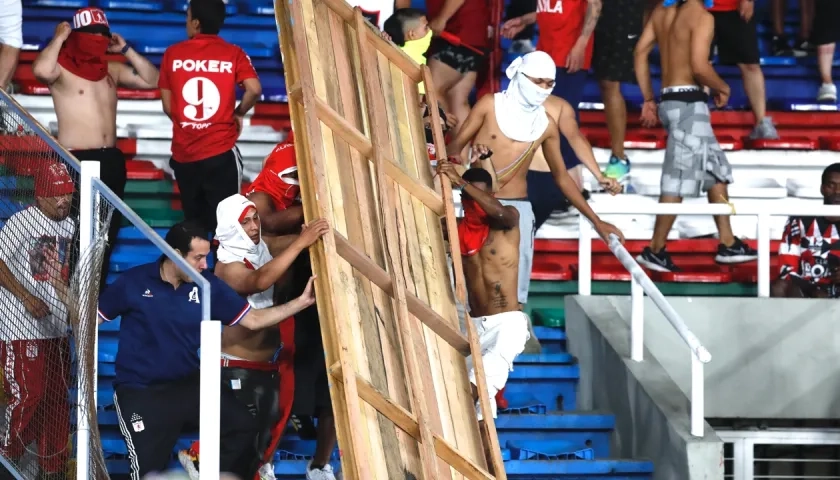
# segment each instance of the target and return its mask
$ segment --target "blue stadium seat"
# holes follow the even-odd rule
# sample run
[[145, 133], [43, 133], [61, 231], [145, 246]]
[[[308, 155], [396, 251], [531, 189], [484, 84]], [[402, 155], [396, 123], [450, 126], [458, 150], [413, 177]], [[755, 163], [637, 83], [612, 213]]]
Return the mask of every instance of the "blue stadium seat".
[[[176, 12], [186, 12], [189, 4], [189, 0], [167, 0], [167, 6], [168, 10]], [[226, 8], [226, 14], [229, 16], [236, 15], [238, 12], [237, 6], [231, 3], [227, 3]]]
[[128, 10], [144, 12], [162, 12], [164, 8], [162, 0], [96, 0], [97, 6], [98, 6], [104, 9], [115, 10]]
[[99, 340], [98, 358], [99, 362], [111, 363], [115, 363], [118, 347], [118, 342], [116, 338], [112, 337], [101, 336]]
[[273, 16], [275, 13], [273, 4], [271, 1], [261, 0], [243, 0], [239, 2], [239, 10], [249, 15], [269, 15]]
[[31, 7], [39, 7], [62, 8], [80, 8], [89, 6], [89, 0], [24, 0], [23, 5]]
[[32, 36], [24, 36], [22, 50], [39, 51], [45, 47], [48, 42], [48, 39]]

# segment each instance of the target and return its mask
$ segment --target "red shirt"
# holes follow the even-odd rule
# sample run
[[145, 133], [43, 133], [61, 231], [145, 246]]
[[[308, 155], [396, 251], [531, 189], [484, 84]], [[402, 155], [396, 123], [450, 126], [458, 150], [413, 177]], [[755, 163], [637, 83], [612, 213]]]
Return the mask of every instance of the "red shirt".
[[294, 144], [288, 141], [278, 144], [266, 159], [262, 170], [252, 184], [248, 194], [255, 192], [263, 192], [271, 197], [276, 211], [288, 209], [295, 201], [300, 191], [299, 185], [292, 183], [288, 183], [289, 174], [297, 171], [295, 149]]
[[[449, 20], [444, 30], [458, 37], [462, 43], [481, 49], [486, 48], [488, 43], [487, 30], [490, 23], [490, 10], [487, 0], [464, 0], [463, 4]], [[439, 15], [446, 0], [427, 0], [426, 5], [428, 17], [431, 21]]]
[[173, 45], [167, 48], [162, 59], [158, 87], [171, 91], [171, 114], [173, 123], [172, 156], [176, 161], [184, 163], [202, 160], [221, 154], [233, 148], [238, 137], [238, 133], [234, 119], [236, 85], [241, 84], [245, 79], [258, 78], [250, 59], [240, 47], [227, 42], [217, 35], [198, 34], [191, 39]]
[[710, 11], [717, 12], [735, 11], [739, 9], [740, 0], [714, 0], [714, 6], [708, 10]]
[[[538, 0], [537, 5], [536, 21], [539, 31], [538, 43], [536, 48], [547, 53], [551, 56], [558, 68], [563, 68], [566, 63], [567, 57], [583, 31], [586, 10], [589, 3], [585, 0]], [[590, 38], [586, 48], [583, 69], [588, 70], [591, 64], [594, 34]]]

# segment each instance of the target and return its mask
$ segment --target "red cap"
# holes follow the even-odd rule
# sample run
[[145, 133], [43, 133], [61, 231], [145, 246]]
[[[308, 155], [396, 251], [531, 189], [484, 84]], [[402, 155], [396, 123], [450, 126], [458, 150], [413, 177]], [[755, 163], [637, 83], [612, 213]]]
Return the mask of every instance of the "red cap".
[[56, 162], [48, 161], [37, 173], [35, 179], [35, 195], [39, 197], [54, 197], [72, 194], [75, 188], [73, 181], [65, 164]]
[[98, 8], [92, 7], [87, 7], [77, 10], [73, 17], [72, 28], [74, 30], [86, 27], [100, 25], [105, 27], [109, 27], [109, 25], [104, 11]]

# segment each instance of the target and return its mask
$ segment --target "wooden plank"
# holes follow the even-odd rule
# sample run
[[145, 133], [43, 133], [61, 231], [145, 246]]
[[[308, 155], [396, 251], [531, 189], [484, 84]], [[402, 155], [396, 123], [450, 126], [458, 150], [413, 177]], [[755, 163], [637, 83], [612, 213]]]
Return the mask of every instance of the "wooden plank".
[[[500, 453], [501, 448], [499, 444], [494, 419], [488, 414], [491, 410], [480, 346], [477, 333], [469, 314], [465, 311], [464, 315], [467, 335], [471, 348], [477, 388], [481, 410], [484, 414], [481, 424], [483, 432], [483, 440], [486, 444], [485, 454], [488, 456], [487, 461], [497, 479], [507, 479]], [[460, 250], [456, 247], [450, 251], [453, 264], [456, 297], [461, 304], [466, 306], [466, 285], [463, 273], [463, 266]], [[440, 123], [438, 108], [431, 108], [434, 140], [438, 158], [447, 158], [446, 149], [442, 131], [438, 128]], [[453, 205], [447, 202], [445, 205], [446, 211], [445, 219], [450, 245], [459, 245], [456, 219]], [[423, 75], [426, 86], [427, 100], [430, 105], [438, 105], [431, 74], [427, 66], [422, 66]], [[448, 178], [444, 175], [438, 175], [443, 198], [452, 198], [452, 189]]]
[[[487, 479], [470, 390], [463, 357], [473, 346], [459, 329], [446, 263], [439, 217], [452, 210], [451, 198], [436, 195], [425, 153], [422, 122], [418, 112], [416, 85], [422, 78], [422, 70], [401, 51], [379, 37], [377, 32], [341, 0], [283, 0], [275, 5], [286, 74], [289, 86], [306, 220], [328, 218], [333, 229], [312, 250], [313, 270], [318, 274], [317, 299], [327, 364], [331, 366], [333, 403], [345, 478], [355, 480], [404, 479], [411, 475], [428, 479]], [[430, 373], [437, 380], [423, 383]]]
[[[393, 283], [388, 273], [355, 247], [344, 237], [337, 233], [335, 236], [338, 255], [348, 262], [355, 268], [361, 271], [368, 278], [388, 295], [394, 295]], [[412, 294], [407, 294], [406, 298], [409, 310], [412, 314], [421, 319], [444, 340], [464, 355], [470, 355], [468, 340], [451, 326], [446, 320]]]
[[382, 170], [383, 159], [380, 153], [386, 150], [387, 135], [381, 117], [387, 113], [382, 97], [378, 93], [377, 78], [376, 52], [369, 46], [365, 33], [366, 27], [360, 9], [355, 10], [355, 20], [357, 47], [360, 53], [361, 68], [372, 139], [374, 168], [384, 220], [384, 227], [388, 256], [388, 264], [395, 293], [396, 315], [399, 324], [398, 333], [408, 375], [409, 393], [412, 409], [417, 419], [420, 433], [420, 469], [424, 480], [429, 480], [449, 478], [447, 464], [437, 459], [428, 404], [423, 396], [422, 372], [418, 360], [418, 352], [411, 331], [412, 327], [406, 300], [406, 288], [397, 245], [396, 231], [397, 226], [389, 190], [388, 180]]

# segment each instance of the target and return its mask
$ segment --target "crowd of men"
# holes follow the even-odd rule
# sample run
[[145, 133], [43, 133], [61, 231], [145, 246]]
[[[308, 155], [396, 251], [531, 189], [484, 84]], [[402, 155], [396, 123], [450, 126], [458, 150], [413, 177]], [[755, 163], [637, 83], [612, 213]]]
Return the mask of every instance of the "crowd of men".
[[[50, 88], [59, 122], [59, 141], [81, 160], [99, 162], [103, 181], [120, 196], [125, 188], [125, 156], [116, 147], [116, 87], [160, 88], [163, 110], [173, 121], [171, 165], [179, 185], [186, 219], [169, 230], [165, 241], [210, 283], [212, 318], [222, 321], [221, 470], [244, 480], [273, 478], [272, 457], [291, 417], [302, 435], [317, 440], [305, 478], [334, 480], [330, 461], [336, 437], [308, 249], [331, 229], [324, 219], [303, 220], [293, 135], [275, 147], [248, 192], [241, 192], [241, 161], [236, 145], [246, 115], [259, 99], [262, 86], [247, 54], [218, 36], [226, 17], [223, 0], [193, 0], [186, 14], [187, 40], [168, 47], [159, 70], [111, 30], [103, 10], [85, 7], [56, 28], [55, 37], [33, 63], [34, 74]], [[479, 37], [443, 35], [448, 28], [462, 33], [476, 9], [461, 13], [446, 0], [429, 20], [423, 12], [402, 8], [382, 19], [386, 35], [419, 62], [428, 60], [441, 91], [442, 105], [425, 105], [427, 114], [438, 108], [450, 133], [447, 159], [434, 157], [433, 168], [462, 190], [463, 217], [457, 230], [468, 290], [468, 309], [478, 330], [494, 417], [517, 354], [540, 349], [525, 313], [536, 229], [547, 219], [561, 195], [591, 222], [601, 238], [624, 237], [616, 227], [601, 220], [589, 206], [571, 171], [578, 157], [610, 193], [619, 193], [620, 185], [600, 172], [589, 144], [577, 127], [577, 99], [567, 98], [577, 72], [588, 69], [600, 0], [537, 11], [546, 51], [536, 50], [517, 58], [505, 72], [511, 82], [505, 91], [481, 97], [471, 108], [460, 95], [472, 89], [476, 75]], [[37, 167], [34, 206], [12, 216], [0, 231], [0, 300], [16, 307], [18, 331], [4, 330], [0, 348], [8, 400], [0, 450], [7, 459], [19, 460], [32, 440], [38, 443], [40, 466], [46, 478], [64, 478], [69, 453], [66, 442], [70, 424], [66, 404], [69, 352], [66, 335], [72, 302], [67, 293], [78, 202], [73, 180], [64, 164], [52, 162]], [[179, 436], [198, 427], [201, 290], [171, 258], [165, 257], [128, 270], [106, 287], [107, 260], [102, 272], [103, 291], [98, 303], [100, 323], [121, 317], [114, 400], [128, 452], [132, 479], [166, 469]], [[712, 203], [725, 201], [732, 170], [715, 138], [707, 105], [708, 89], [719, 107], [726, 105], [731, 90], [708, 63], [716, 21], [702, 0], [668, 0], [655, 6], [629, 52], [622, 33], [621, 52], [609, 54], [630, 66], [645, 98], [641, 120], [651, 126], [660, 120], [669, 134], [661, 182], [663, 203], [706, 193]], [[791, 218], [782, 245], [784, 267], [772, 290], [777, 296], [836, 297], [840, 263], [830, 253], [840, 219]], [[654, 271], [677, 271], [664, 248], [674, 217], [658, 217], [653, 240], [637, 260]], [[727, 217], [716, 218], [721, 242], [716, 260], [724, 265], [754, 260], [757, 253], [733, 235]], [[825, 170], [821, 184], [826, 203], [840, 204], [840, 164]], [[661, 51], [662, 91], [658, 105], [652, 88], [648, 56], [657, 43]], [[573, 38], [556, 24], [550, 15], [579, 15], [580, 34]], [[191, 476], [200, 470], [200, 446], [196, 444], [178, 456]], [[604, 92], [628, 73], [604, 59]], [[121, 220], [114, 218], [107, 234], [110, 246], [115, 241]], [[130, 64], [106, 62], [108, 52], [125, 54]], [[237, 84], [246, 91], [237, 105], [235, 94]], [[542, 163], [544, 172], [532, 172], [532, 163]], [[475, 385], [475, 372], [468, 360], [469, 376]], [[507, 25], [513, 31], [527, 21]]]

